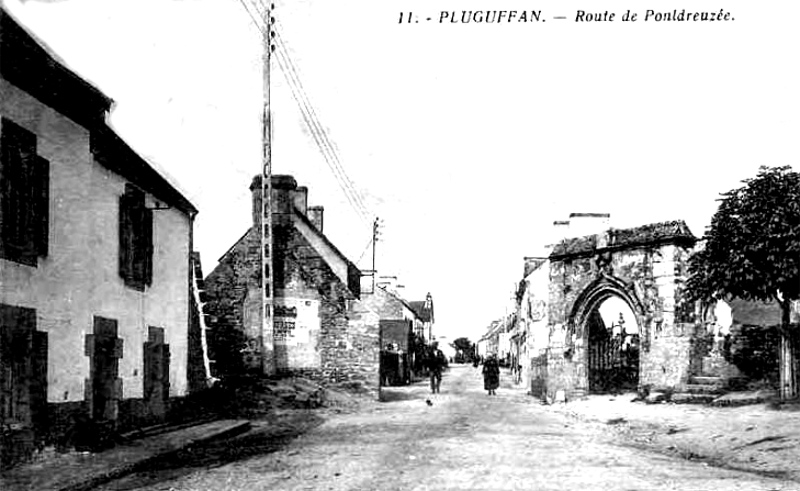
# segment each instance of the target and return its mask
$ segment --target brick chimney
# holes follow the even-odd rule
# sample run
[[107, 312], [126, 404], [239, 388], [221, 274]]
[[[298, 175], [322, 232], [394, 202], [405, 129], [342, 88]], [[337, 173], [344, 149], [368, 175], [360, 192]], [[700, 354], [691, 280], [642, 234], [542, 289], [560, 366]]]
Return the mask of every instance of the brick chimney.
[[[297, 191], [297, 185], [296, 181], [292, 176], [286, 175], [272, 175], [272, 182], [273, 223], [279, 222], [282, 216], [287, 218], [295, 206], [295, 202]], [[262, 176], [258, 175], [254, 177], [250, 187], [252, 193], [253, 219], [254, 226], [260, 227], [262, 207], [261, 199], [262, 187]]]
[[316, 228], [319, 232], [323, 232], [323, 224], [324, 206], [312, 206], [308, 208], [307, 217]]

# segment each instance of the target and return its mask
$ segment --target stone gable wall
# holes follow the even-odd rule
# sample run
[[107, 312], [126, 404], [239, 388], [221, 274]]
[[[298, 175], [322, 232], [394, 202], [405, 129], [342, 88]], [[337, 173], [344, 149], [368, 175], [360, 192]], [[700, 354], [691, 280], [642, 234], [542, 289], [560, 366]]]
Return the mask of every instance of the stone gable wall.
[[[300, 375], [327, 382], [361, 381], [365, 384], [378, 385], [378, 322], [363, 312], [353, 309], [355, 297], [302, 235], [285, 220], [275, 220], [275, 256], [274, 287], [277, 305], [303, 303], [306, 299], [318, 306], [318, 324], [310, 327], [308, 341], [289, 345], [276, 344], [272, 355], [276, 370], [280, 375]], [[237, 372], [260, 368], [260, 356], [258, 340], [260, 312], [260, 238], [254, 228], [250, 230], [229, 252], [205, 281], [209, 299], [207, 307], [211, 315], [210, 326], [219, 351], [213, 356], [226, 358], [225, 369]], [[229, 340], [247, 346], [242, 360], [235, 359]]]

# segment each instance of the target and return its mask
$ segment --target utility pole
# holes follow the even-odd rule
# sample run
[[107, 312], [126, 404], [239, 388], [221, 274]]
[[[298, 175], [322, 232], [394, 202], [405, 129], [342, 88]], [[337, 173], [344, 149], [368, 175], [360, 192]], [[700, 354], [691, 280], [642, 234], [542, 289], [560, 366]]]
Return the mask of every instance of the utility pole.
[[260, 335], [260, 347], [261, 373], [265, 375], [273, 374], [276, 369], [274, 361], [274, 326], [273, 322], [274, 306], [273, 261], [274, 253], [272, 203], [272, 131], [270, 91], [271, 54], [274, 48], [271, 41], [274, 34], [272, 27], [274, 20], [271, 14], [274, 8], [274, 4], [270, 4], [269, 8], [265, 9], [263, 15], [262, 47], [263, 51], [263, 94], [264, 102], [262, 118], [262, 137], [261, 214], [261, 267], [262, 313]]
[[376, 245], [379, 236], [380, 218], [376, 217], [373, 223], [373, 229], [372, 252], [372, 288], [373, 294], [375, 291], [375, 280], [377, 272], [376, 267]]

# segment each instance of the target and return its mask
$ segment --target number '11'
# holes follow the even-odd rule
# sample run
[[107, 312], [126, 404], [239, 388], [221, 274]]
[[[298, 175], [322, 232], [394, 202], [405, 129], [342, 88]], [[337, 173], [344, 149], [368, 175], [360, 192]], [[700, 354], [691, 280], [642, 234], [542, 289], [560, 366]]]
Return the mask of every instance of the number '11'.
[[399, 21], [398, 23], [403, 23], [405, 19], [406, 24], [407, 23], [411, 23], [413, 15], [412, 12], [400, 12]]

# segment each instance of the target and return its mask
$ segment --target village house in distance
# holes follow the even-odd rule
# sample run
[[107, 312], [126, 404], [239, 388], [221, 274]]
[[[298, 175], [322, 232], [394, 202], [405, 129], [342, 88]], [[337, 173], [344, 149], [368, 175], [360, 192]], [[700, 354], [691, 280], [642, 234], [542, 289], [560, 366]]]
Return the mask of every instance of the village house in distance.
[[71, 71], [8, 14], [0, 8], [0, 172], [2, 187], [0, 210], [0, 421], [4, 432], [0, 444], [0, 462], [4, 467], [24, 458], [47, 443], [60, 447], [100, 445], [104, 442], [80, 441], [166, 420], [171, 400], [188, 395], [190, 388], [204, 385], [202, 366], [191, 367], [199, 333], [190, 334], [192, 229], [197, 210], [189, 201], [105, 124], [113, 101]]
[[272, 175], [273, 250], [274, 326], [272, 338], [262, 343], [261, 220], [262, 178], [259, 174], [251, 183], [253, 226], [220, 258], [219, 263], [204, 281], [207, 299], [206, 309], [209, 319], [209, 342], [216, 373], [222, 377], [255, 374], [307, 377], [322, 382], [351, 382], [374, 388], [379, 385], [380, 353], [387, 345], [397, 344], [405, 351], [407, 371], [416, 361], [407, 351], [424, 345], [433, 332], [433, 300], [430, 293], [425, 301], [410, 304], [386, 287], [379, 286], [362, 291], [362, 273], [323, 233], [324, 207], [308, 205], [308, 187], [298, 185], [291, 175]]

